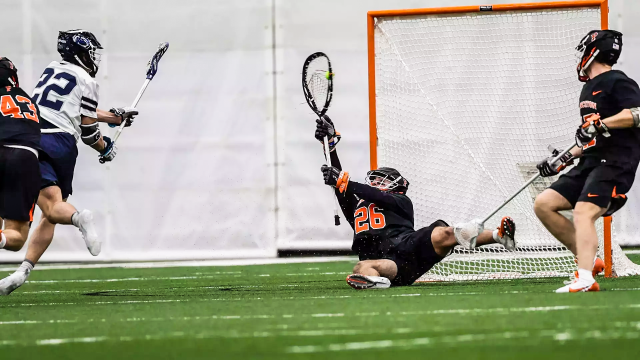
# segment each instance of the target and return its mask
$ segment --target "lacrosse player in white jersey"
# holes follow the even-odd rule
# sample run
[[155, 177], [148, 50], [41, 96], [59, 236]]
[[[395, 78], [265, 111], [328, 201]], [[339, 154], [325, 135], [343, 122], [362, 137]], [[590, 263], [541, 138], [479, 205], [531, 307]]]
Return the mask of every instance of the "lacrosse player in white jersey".
[[76, 144], [80, 140], [98, 152], [100, 162], [108, 162], [113, 160], [117, 152], [115, 144], [107, 137], [101, 135], [98, 122], [104, 122], [114, 126], [126, 121], [126, 126], [130, 126], [134, 117], [139, 112], [134, 108], [113, 108], [108, 111], [98, 109], [99, 89], [95, 76], [99, 67], [102, 47], [94, 35], [90, 32], [82, 30], [72, 30], [59, 32], [57, 49], [62, 57], [62, 61], [52, 61], [44, 71], [32, 94], [33, 102], [38, 104], [40, 109], [41, 141], [42, 154], [40, 158], [41, 188], [37, 204], [42, 211], [43, 217], [30, 238], [25, 259], [16, 272], [0, 281], [0, 295], [8, 295], [24, 283], [35, 265], [52, 241], [56, 224], [72, 224], [79, 229], [90, 253], [96, 257], [101, 251], [101, 241], [95, 230], [92, 213], [87, 209], [79, 211], [72, 205], [66, 202], [68, 196], [72, 194], [72, 183], [78, 150]]

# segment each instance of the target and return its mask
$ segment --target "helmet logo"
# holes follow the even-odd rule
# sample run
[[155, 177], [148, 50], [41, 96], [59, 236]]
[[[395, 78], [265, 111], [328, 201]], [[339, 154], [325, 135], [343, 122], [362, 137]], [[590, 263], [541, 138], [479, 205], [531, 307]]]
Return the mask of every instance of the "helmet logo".
[[73, 41], [80, 46], [86, 49], [90, 49], [91, 48], [91, 44], [89, 40], [84, 37], [80, 35], [74, 35], [73, 37]]
[[591, 34], [591, 40], [592, 42], [596, 40], [598, 33], [599, 32], [593, 32], [595, 33]]

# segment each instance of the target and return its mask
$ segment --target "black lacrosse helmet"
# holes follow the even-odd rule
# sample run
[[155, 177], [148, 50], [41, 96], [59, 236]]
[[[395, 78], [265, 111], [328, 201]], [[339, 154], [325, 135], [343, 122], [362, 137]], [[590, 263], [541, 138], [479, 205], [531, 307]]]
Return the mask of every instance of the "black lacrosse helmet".
[[404, 193], [408, 190], [409, 182], [400, 174], [398, 170], [388, 167], [383, 167], [369, 171], [366, 176], [366, 184], [381, 190], [393, 192]]
[[592, 30], [582, 39], [576, 48], [578, 58], [579, 58], [577, 67], [578, 77], [581, 82], [585, 82], [589, 80], [586, 70], [593, 61], [595, 61], [612, 66], [615, 64], [620, 56], [622, 48], [622, 33], [614, 30]]
[[0, 57], [0, 86], [6, 86], [19, 87], [18, 72], [17, 67], [13, 64], [11, 60], [5, 57]]
[[63, 60], [73, 63], [83, 68], [94, 78], [97, 73], [101, 59], [101, 53], [99, 50], [104, 49], [94, 35], [90, 32], [85, 30], [77, 29], [78, 30], [59, 31], [58, 42], [57, 48]]

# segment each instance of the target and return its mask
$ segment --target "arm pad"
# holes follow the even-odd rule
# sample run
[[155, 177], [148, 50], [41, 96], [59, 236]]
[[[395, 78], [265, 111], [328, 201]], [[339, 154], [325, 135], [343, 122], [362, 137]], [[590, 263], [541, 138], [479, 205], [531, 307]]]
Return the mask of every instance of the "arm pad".
[[636, 107], [637, 108], [631, 108], [630, 111], [631, 111], [635, 127], [640, 127], [640, 108]]
[[95, 123], [85, 125], [83, 124], [80, 125], [81, 131], [81, 138], [83, 142], [87, 145], [92, 146], [97, 143], [101, 139], [101, 135], [98, 122], [93, 122]]

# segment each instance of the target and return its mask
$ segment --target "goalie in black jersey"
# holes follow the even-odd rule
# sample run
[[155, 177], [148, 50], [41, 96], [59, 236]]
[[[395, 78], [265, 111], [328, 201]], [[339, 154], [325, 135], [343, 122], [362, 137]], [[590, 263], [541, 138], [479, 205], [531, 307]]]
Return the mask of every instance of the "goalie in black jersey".
[[[325, 184], [335, 187], [335, 192], [344, 215], [354, 231], [352, 250], [358, 254], [360, 260], [353, 269], [353, 274], [347, 277], [347, 283], [355, 289], [382, 288], [410, 285], [448, 255], [457, 244], [453, 229], [444, 220], [438, 220], [424, 228], [414, 231], [414, 215], [412, 202], [406, 194], [410, 183], [395, 169], [384, 167], [368, 172], [365, 185], [351, 180], [348, 173], [342, 169], [336, 150], [336, 145], [341, 139], [328, 116], [324, 116], [322, 120], [317, 120], [315, 138], [322, 142], [324, 137], [328, 135], [332, 167], [322, 166]], [[477, 237], [477, 246], [499, 242], [509, 250], [515, 249], [515, 224], [511, 218], [505, 216], [502, 220], [499, 228], [493, 231], [485, 230]]]
[[[626, 201], [626, 194], [632, 186], [640, 159], [640, 89], [636, 82], [620, 71], [611, 69], [621, 55], [622, 43], [622, 34], [612, 30], [593, 30], [584, 37], [576, 48], [580, 57], [577, 68], [579, 80], [585, 83], [581, 92], [579, 106], [582, 123], [578, 128], [575, 137], [577, 147], [562, 158], [562, 164], [558, 167], [546, 160], [537, 165], [541, 176], [554, 176], [566, 166], [572, 164], [575, 158], [580, 158], [579, 164], [561, 177], [537, 197], [534, 208], [537, 216], [552, 234], [578, 257], [578, 273], [574, 282], [557, 290], [557, 292], [599, 291], [599, 286], [593, 277], [605, 267], [602, 261], [596, 258], [598, 243], [595, 222], [600, 216], [609, 216], [621, 208]], [[573, 209], [573, 222], [564, 217], [559, 211]]]

